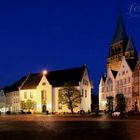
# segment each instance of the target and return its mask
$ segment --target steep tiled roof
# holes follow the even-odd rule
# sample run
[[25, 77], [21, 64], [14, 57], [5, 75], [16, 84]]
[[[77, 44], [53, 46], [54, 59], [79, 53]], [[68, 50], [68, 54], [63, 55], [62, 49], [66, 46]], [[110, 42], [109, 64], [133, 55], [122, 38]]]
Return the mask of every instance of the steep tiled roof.
[[111, 70], [112, 74], [113, 74], [114, 78], [116, 78], [118, 71]]
[[27, 76], [24, 77], [23, 77], [18, 81], [16, 81], [12, 86], [8, 86], [3, 88], [4, 92], [4, 93], [8, 93], [14, 91], [18, 91], [18, 89], [22, 84], [25, 80]]
[[126, 59], [126, 61], [128, 64], [131, 70], [134, 71], [136, 64], [137, 63], [136, 60], [128, 59]]
[[[84, 73], [86, 67], [85, 65], [77, 68], [67, 69], [63, 70], [51, 71], [47, 73], [46, 77], [51, 85], [54, 87], [59, 87], [63, 86], [65, 82], [69, 82], [70, 80], [76, 87], [82, 79], [81, 79]], [[40, 73], [34, 73], [36, 74], [31, 74], [22, 78], [18, 81], [13, 84], [12, 86], [6, 87], [3, 88], [5, 94], [6, 93], [14, 91], [17, 91], [19, 88], [20, 86], [20, 89], [35, 89], [38, 85], [41, 80], [41, 79], [43, 75]]]
[[48, 72], [48, 74], [46, 76], [50, 84], [54, 87], [58, 87], [63, 86], [65, 82], [67, 82], [71, 81], [74, 85], [78, 85], [81, 80], [82, 77], [85, 69], [85, 66], [82, 66], [82, 67], [70, 69], [62, 70]]
[[25, 82], [22, 84], [21, 89], [32, 89], [36, 88], [40, 81], [42, 77], [42, 74], [38, 73], [34, 74], [30, 74]]
[[[78, 85], [81, 80], [82, 77], [85, 69], [85, 66], [80, 67], [76, 68], [62, 70], [52, 71], [48, 72], [46, 76], [46, 77], [50, 84], [54, 87], [59, 87], [63, 86], [65, 82], [67, 82], [71, 81], [74, 85]], [[21, 87], [21, 89], [32, 89], [36, 88], [40, 81], [42, 77], [42, 74], [38, 73], [34, 74], [30, 74], [26, 81], [25, 81]]]

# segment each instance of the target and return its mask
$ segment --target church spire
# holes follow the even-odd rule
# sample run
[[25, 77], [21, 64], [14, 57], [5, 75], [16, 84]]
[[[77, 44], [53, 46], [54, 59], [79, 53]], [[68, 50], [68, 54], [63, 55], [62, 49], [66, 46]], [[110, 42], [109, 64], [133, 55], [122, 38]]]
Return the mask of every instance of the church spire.
[[129, 37], [128, 43], [126, 49], [126, 51], [131, 51], [135, 50], [135, 48], [132, 37]]
[[[118, 71], [120, 67], [121, 63], [122, 57], [125, 56], [125, 52], [127, 45], [128, 39], [127, 35], [123, 21], [122, 14], [120, 6], [120, 2], [119, 1], [118, 12], [118, 19], [115, 32], [112, 43], [111, 44], [111, 45], [108, 58], [107, 61], [107, 68], [108, 70], [111, 69], [115, 71]], [[126, 54], [130, 55], [130, 51]]]
[[112, 43], [113, 43], [113, 44], [118, 42], [121, 41], [127, 41], [128, 38], [127, 35], [123, 21], [122, 14], [121, 13], [120, 2], [119, 4], [119, 8], [118, 13], [119, 11], [118, 18], [116, 28]]
[[135, 47], [134, 43], [131, 37], [129, 37], [129, 38], [125, 52], [125, 55], [126, 59], [132, 59], [137, 60], [137, 51]]

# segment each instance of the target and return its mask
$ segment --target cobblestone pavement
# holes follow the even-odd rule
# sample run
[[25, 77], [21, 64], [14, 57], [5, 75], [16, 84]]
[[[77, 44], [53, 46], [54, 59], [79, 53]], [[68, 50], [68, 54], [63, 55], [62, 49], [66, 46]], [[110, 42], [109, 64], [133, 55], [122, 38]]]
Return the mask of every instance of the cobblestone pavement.
[[64, 117], [40, 115], [4, 115], [0, 116], [0, 140], [23, 140], [27, 139], [34, 140], [62, 139], [81, 140], [86, 140], [90, 139], [97, 140], [140, 140], [140, 119], [134, 119], [136, 118], [130, 119], [111, 119], [103, 117]]

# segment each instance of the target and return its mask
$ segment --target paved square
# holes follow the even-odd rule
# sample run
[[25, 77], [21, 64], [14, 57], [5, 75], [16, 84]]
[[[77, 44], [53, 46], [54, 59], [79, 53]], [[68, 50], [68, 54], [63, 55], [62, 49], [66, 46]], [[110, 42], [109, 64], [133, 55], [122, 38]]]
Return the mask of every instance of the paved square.
[[102, 117], [94, 118], [96, 117], [64, 117], [60, 116], [60, 117], [41, 115], [11, 115], [7, 116], [0, 116], [0, 140], [24, 140], [28, 139], [33, 140], [38, 140], [59, 139], [69, 139], [74, 140], [72, 139], [79, 140], [79, 139], [86, 140], [90, 139], [99, 140], [139, 140], [140, 138], [140, 120], [118, 119], [110, 119]]

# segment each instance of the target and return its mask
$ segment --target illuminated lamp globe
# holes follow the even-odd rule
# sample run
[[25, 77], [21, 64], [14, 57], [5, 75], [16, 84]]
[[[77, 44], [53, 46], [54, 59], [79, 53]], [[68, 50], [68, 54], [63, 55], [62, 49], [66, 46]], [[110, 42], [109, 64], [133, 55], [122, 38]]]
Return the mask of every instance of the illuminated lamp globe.
[[43, 75], [46, 75], [47, 74], [47, 70], [43, 70]]

